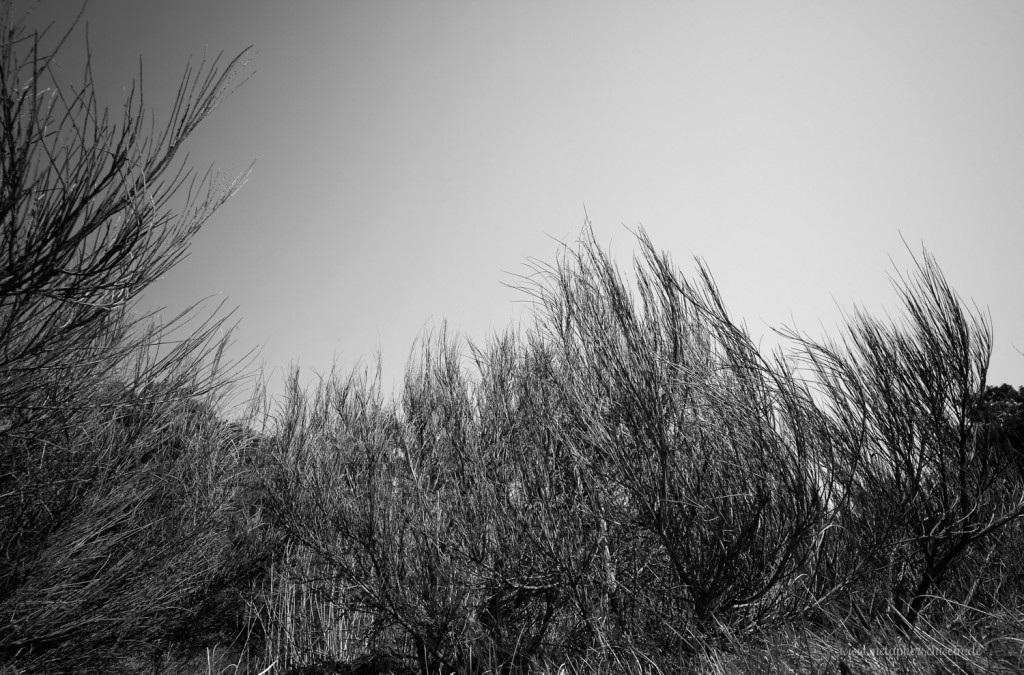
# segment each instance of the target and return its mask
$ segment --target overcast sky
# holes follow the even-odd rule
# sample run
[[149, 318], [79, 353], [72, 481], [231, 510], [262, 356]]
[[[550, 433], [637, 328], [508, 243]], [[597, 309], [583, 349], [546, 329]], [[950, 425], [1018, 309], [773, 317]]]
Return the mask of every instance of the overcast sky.
[[[599, 238], [625, 263], [635, 248], [629, 230], [642, 227], [688, 271], [694, 255], [706, 258], [734, 315], [757, 337], [785, 323], [815, 335], [835, 331], [841, 309], [860, 303], [873, 312], [896, 307], [888, 275], [913, 263], [903, 240], [916, 250], [927, 245], [959, 294], [992, 314], [996, 341], [989, 382], [1024, 383], [1024, 316], [1020, 302], [1024, 239], [1024, 2], [980, 2], [415, 2], [299, 0], [92, 0], [86, 11], [95, 74], [103, 94], [115, 105], [142, 58], [146, 95], [161, 117], [189, 58], [256, 47], [252, 77], [199, 128], [189, 149], [196, 164], [238, 172], [256, 160], [250, 180], [196, 238], [190, 258], [151, 290], [145, 302], [174, 309], [213, 293], [239, 308], [238, 355], [256, 346], [272, 382], [279, 383], [290, 362], [325, 371], [335, 359], [344, 368], [382, 351], [386, 381], [400, 377], [414, 339], [442, 321], [477, 341], [508, 325], [521, 311], [523, 295], [505, 286], [530, 256], [553, 261], [558, 240], [574, 241], [588, 213]], [[73, 0], [44, 0], [32, 22], [75, 14]], [[61, 57], [69, 72], [77, 73], [83, 49], [73, 41]]]

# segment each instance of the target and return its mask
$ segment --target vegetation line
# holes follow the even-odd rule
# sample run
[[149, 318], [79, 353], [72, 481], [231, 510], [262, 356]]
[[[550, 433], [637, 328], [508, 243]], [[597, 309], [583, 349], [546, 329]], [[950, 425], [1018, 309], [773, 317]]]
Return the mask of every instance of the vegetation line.
[[782, 329], [786, 347], [765, 355], [728, 312], [710, 270], [700, 261], [688, 276], [641, 231], [632, 268], [624, 273], [587, 227], [549, 263], [534, 261], [519, 283], [534, 307], [533, 324], [471, 344], [441, 330], [425, 337], [397, 396], [384, 396], [378, 368], [334, 371], [305, 391], [295, 370], [280, 401], [254, 394], [245, 419], [227, 423], [222, 406], [244, 364], [223, 363], [231, 331], [221, 310], [197, 324], [198, 305], [165, 324], [135, 312], [140, 293], [183, 258], [196, 232], [244, 180], [197, 176], [177, 153], [243, 71], [250, 53], [186, 69], [166, 129], [147, 131], [140, 79], [117, 116], [99, 108], [89, 67], [73, 88], [52, 58], [63, 42], [30, 32], [5, 0], [0, 15], [0, 665], [3, 673], [438, 673], [1011, 672], [1024, 670], [1019, 638], [1024, 632], [1024, 389], [987, 384], [993, 332], [987, 318], [965, 306], [926, 251], [893, 283], [904, 312], [884, 321], [855, 309], [840, 335], [821, 339]]

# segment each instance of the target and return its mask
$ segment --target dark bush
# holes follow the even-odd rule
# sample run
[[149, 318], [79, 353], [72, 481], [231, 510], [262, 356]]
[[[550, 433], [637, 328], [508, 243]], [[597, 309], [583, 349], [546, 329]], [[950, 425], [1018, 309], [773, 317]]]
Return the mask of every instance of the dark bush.
[[194, 308], [163, 324], [136, 309], [141, 292], [181, 259], [198, 228], [239, 186], [240, 180], [222, 184], [211, 174], [197, 179], [190, 168], [174, 161], [186, 139], [226, 93], [248, 55], [237, 56], [222, 71], [216, 63], [187, 69], [165, 128], [152, 136], [139, 84], [129, 90], [119, 115], [113, 116], [98, 103], [87, 58], [81, 76], [60, 70], [56, 56], [66, 36], [28, 30], [8, 0], [0, 8], [0, 454], [0, 616], [0, 660], [26, 670], [83, 672], [108, 668], [122, 653], [157, 653], [179, 637], [213, 590], [223, 584], [231, 553], [236, 476], [235, 451], [210, 408], [234, 376], [222, 367], [224, 317], [194, 323]]

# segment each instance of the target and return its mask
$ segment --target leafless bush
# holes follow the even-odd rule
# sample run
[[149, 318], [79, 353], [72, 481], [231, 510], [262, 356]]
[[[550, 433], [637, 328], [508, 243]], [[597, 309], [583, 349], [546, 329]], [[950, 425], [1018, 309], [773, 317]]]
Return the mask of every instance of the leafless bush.
[[638, 640], [657, 635], [664, 645], [692, 646], [692, 640], [711, 636], [719, 626], [748, 627], [781, 620], [792, 612], [790, 586], [797, 582], [821, 526], [824, 502], [813, 461], [823, 439], [807, 392], [779, 365], [765, 361], [744, 331], [730, 320], [709, 273], [702, 265], [696, 283], [683, 278], [641, 233], [642, 258], [636, 261], [634, 291], [587, 230], [579, 247], [554, 266], [539, 266], [540, 277], [527, 288], [539, 299], [542, 334], [556, 349], [560, 389], [571, 421], [566, 439], [590, 486], [590, 506], [597, 521], [610, 531], [601, 546], [618, 545], [606, 551], [608, 591], [614, 594], [618, 625]]
[[[224, 185], [210, 172], [198, 180], [191, 169], [174, 161], [185, 140], [224, 97], [249, 55], [244, 52], [221, 71], [216, 63], [187, 68], [167, 124], [159, 134], [147, 135], [151, 122], [144, 106], [141, 79], [126, 95], [119, 123], [98, 102], [88, 58], [78, 84], [67, 84], [72, 75], [57, 68], [55, 57], [63, 41], [27, 29], [14, 14], [13, 3], [7, 0], [0, 11], [0, 215], [0, 341], [5, 345], [0, 359], [0, 413], [10, 431], [35, 418], [48, 425], [48, 415], [63, 414], [84, 404], [75, 393], [122, 370], [156, 382], [174, 376], [182, 379], [181, 393], [195, 391], [198, 362], [218, 347], [213, 338], [224, 321], [209, 321], [162, 353], [156, 347], [194, 311], [158, 326], [148, 327], [153, 315], [136, 316], [130, 311], [141, 292], [182, 259], [193, 236], [212, 213], [240, 187], [242, 177]], [[180, 389], [164, 386], [164, 394]], [[206, 390], [217, 381], [206, 380]]]
[[240, 55], [221, 70], [216, 63], [187, 69], [165, 128], [151, 136], [140, 82], [128, 91], [118, 121], [98, 103], [87, 57], [80, 79], [58, 68], [55, 56], [66, 38], [28, 29], [9, 0], [0, 5], [0, 447], [0, 534], [3, 563], [0, 567], [0, 660], [49, 671], [105, 668], [119, 649], [163, 650], [213, 590], [224, 570], [235, 471], [232, 446], [219, 426], [187, 409], [224, 390], [234, 373], [222, 367], [224, 319], [214, 317], [192, 327], [195, 307], [163, 325], [135, 309], [141, 291], [180, 261], [197, 229], [238, 188], [241, 179], [222, 185], [211, 173], [197, 179], [190, 168], [175, 161], [183, 143], [227, 92], [248, 55]]
[[24, 668], [51, 671], [104, 669], [124, 653], [158, 655], [174, 646], [202, 645], [201, 624], [212, 627], [210, 612], [222, 611], [215, 604], [219, 592], [253, 570], [235, 558], [241, 554], [257, 557], [241, 538], [259, 526], [247, 519], [237, 500], [239, 465], [226, 428], [185, 409], [163, 408], [125, 420], [99, 408], [77, 428], [60, 430], [60, 436], [33, 467], [24, 467], [17, 483], [19, 492], [8, 495], [3, 514], [7, 538], [0, 611], [12, 618], [0, 634], [4, 656]]
[[822, 342], [800, 337], [824, 405], [832, 421], [832, 454], [828, 462], [837, 497], [837, 526], [829, 532], [835, 565], [863, 569], [877, 591], [875, 602], [852, 608], [868, 624], [885, 612], [908, 631], [964, 557], [989, 536], [1024, 514], [1011, 454], [984, 429], [980, 405], [991, 351], [991, 330], [985, 319], [966, 310], [933, 260], [926, 252], [911, 277], [900, 277], [895, 284], [904, 307], [904, 322], [888, 325], [858, 310], [849, 320], [848, 331], [838, 342]]
[[[419, 635], [416, 607], [408, 606], [405, 582], [412, 582], [411, 559], [416, 547], [424, 547], [422, 517], [404, 517], [403, 509], [416, 507], [415, 490], [404, 459], [397, 451], [398, 429], [394, 414], [383, 405], [378, 387], [364, 378], [329, 376], [310, 394], [300, 389], [296, 371], [276, 422], [276, 432], [269, 448], [277, 462], [268, 476], [268, 506], [272, 517], [319, 570], [317, 578], [302, 574], [282, 577], [282, 583], [297, 584], [305, 594], [319, 586], [318, 605], [338, 607], [337, 612], [366, 615], [371, 621], [350, 641], [371, 651], [379, 644]], [[282, 662], [301, 665], [306, 655], [289, 651], [278, 655]], [[305, 616], [293, 616], [285, 630], [295, 633], [300, 623], [310, 623]], [[334, 653], [323, 656], [338, 661], [349, 660], [352, 654]]]
[[[425, 340], [419, 359], [409, 366], [399, 401], [385, 402], [378, 383], [367, 375], [329, 376], [312, 392], [299, 391], [296, 375], [272, 435], [275, 460], [266, 470], [271, 519], [288, 533], [306, 563], [287, 583], [291, 607], [306, 607], [287, 619], [294, 631], [313, 625], [321, 662], [401, 658], [422, 670], [486, 668], [506, 672], [568, 661], [615, 663], [642, 655], [668, 665], [761, 643], [769, 633], [806, 626], [877, 644], [903, 639], [908, 622], [877, 622], [903, 584], [928, 574], [923, 562], [958, 559], [990, 568], [995, 549], [975, 546], [999, 526], [1018, 525], [1014, 483], [1001, 472], [1013, 458], [1002, 429], [1009, 423], [976, 408], [986, 352], [976, 348], [960, 366], [912, 352], [915, 343], [942, 355], [954, 349], [939, 334], [973, 340], [978, 327], [925, 319], [956, 314], [939, 282], [912, 287], [903, 294], [919, 324], [919, 344], [899, 333], [866, 332], [867, 357], [794, 335], [805, 361], [780, 352], [766, 358], [728, 314], [708, 270], [700, 264], [696, 280], [686, 279], [642, 234], [632, 285], [586, 232], [579, 248], [551, 266], [538, 265], [526, 288], [537, 300], [537, 324], [529, 331], [495, 336], [482, 347], [466, 346], [442, 333]], [[966, 486], [974, 505], [943, 520], [921, 520], [962, 503], [942, 501], [941, 476]], [[985, 591], [957, 583], [955, 597], [993, 603]], [[948, 460], [919, 447], [945, 438]], [[907, 461], [921, 455], [933, 463], [911, 473]], [[889, 398], [888, 381], [904, 387], [902, 397]], [[933, 383], [948, 394], [909, 386], [914, 382]], [[953, 377], [965, 362], [974, 369], [966, 379]], [[898, 617], [909, 617], [914, 599], [907, 597]], [[933, 528], [936, 521], [960, 528], [944, 534]], [[939, 311], [929, 310], [929, 298], [946, 298]], [[941, 591], [936, 567], [928, 588]], [[874, 366], [868, 357], [875, 352], [889, 355]], [[301, 662], [300, 649], [281, 662]]]
[[[357, 641], [365, 652], [390, 648], [432, 671], [439, 667], [525, 667], [558, 635], [567, 640], [576, 614], [568, 610], [597, 552], [577, 478], [557, 447], [552, 422], [556, 409], [543, 355], [521, 346], [511, 334], [476, 352], [476, 377], [470, 377], [454, 342], [443, 333], [424, 341], [420, 359], [409, 366], [400, 403], [384, 405], [378, 386], [361, 377], [329, 377], [310, 394], [299, 390], [295, 378], [276, 428], [278, 466], [272, 508], [289, 533], [326, 565], [324, 574], [336, 580], [336, 592], [320, 606], [335, 603], [351, 615], [369, 617]], [[307, 575], [297, 581], [310, 590], [318, 582]], [[353, 654], [334, 654], [334, 660], [350, 660]]]
[[565, 438], [564, 408], [553, 370], [556, 366], [553, 352], [539, 340], [507, 333], [474, 353], [477, 370], [475, 409], [478, 421], [476, 461], [487, 493], [476, 500], [478, 528], [485, 536], [475, 559], [487, 591], [477, 615], [489, 638], [490, 649], [502, 656], [501, 662], [516, 663], [546, 654], [587, 649], [596, 636], [594, 604], [607, 594], [596, 570], [607, 548], [602, 542], [606, 534], [589, 506], [588, 487]]

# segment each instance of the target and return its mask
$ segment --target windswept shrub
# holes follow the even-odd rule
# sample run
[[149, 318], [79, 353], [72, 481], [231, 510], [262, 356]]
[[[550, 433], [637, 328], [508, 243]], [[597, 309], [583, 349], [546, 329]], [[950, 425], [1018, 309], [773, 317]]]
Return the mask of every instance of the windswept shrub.
[[589, 506], [588, 489], [569, 445], [563, 442], [564, 409], [554, 377], [553, 352], [540, 341], [507, 333], [475, 352], [475, 408], [478, 425], [475, 458], [484, 492], [475, 502], [479, 532], [483, 533], [473, 558], [486, 590], [477, 614], [489, 650], [498, 656], [499, 666], [521, 664], [551, 653], [573, 653], [590, 647], [598, 632], [593, 622], [600, 619], [592, 611], [598, 596], [608, 592], [602, 583], [594, 584], [606, 534]]
[[539, 299], [542, 334], [555, 351], [557, 380], [565, 409], [565, 438], [588, 486], [589, 508], [601, 527], [606, 569], [602, 572], [614, 622], [632, 640], [653, 641], [662, 649], [693, 648], [696, 640], [712, 637], [718, 626], [749, 628], [783, 620], [796, 610], [791, 590], [811, 553], [825, 505], [814, 461], [824, 437], [807, 391], [779, 365], [765, 361], [744, 331], [731, 320], [705, 267], [695, 283], [686, 279], [640, 234], [643, 257], [635, 262], [635, 291], [587, 231], [579, 248], [554, 266], [546, 267], [528, 289]]
[[[421, 359], [409, 366], [400, 403], [384, 406], [377, 386], [357, 377], [330, 377], [310, 395], [298, 390], [295, 378], [279, 422], [275, 451], [278, 463], [272, 511], [296, 542], [323, 567], [316, 577], [306, 568], [286, 582], [320, 594], [320, 608], [333, 607], [346, 616], [356, 650], [321, 654], [319, 661], [349, 661], [389, 647], [430, 673], [439, 668], [525, 668], [556, 639], [571, 643], [578, 614], [568, 609], [574, 604], [585, 607], [580, 590], [596, 557], [596, 535], [579, 480], [557, 439], [553, 421], [558, 413], [543, 353], [522, 347], [511, 334], [476, 352], [476, 374], [471, 378], [453, 342], [443, 334], [424, 342]], [[293, 633], [300, 633], [318, 611], [291, 618]], [[334, 579], [329, 590], [317, 579]]]
[[5, 656], [24, 668], [57, 671], [105, 670], [125, 654], [159, 656], [168, 649], [200, 648], [222, 628], [241, 629], [241, 600], [231, 593], [258, 572], [259, 523], [250, 520], [237, 497], [241, 482], [237, 453], [226, 426], [180, 404], [135, 410], [129, 423], [119, 413], [99, 408], [53, 438], [36, 437], [31, 440], [42, 445], [11, 443], [6, 448], [23, 456], [32, 451], [38, 464], [23, 468], [18, 478], [22, 499], [5, 501], [4, 526], [13, 536], [6, 541], [0, 612], [14, 619], [0, 629], [0, 644]]
[[[139, 84], [128, 91], [119, 124], [98, 104], [88, 58], [79, 84], [66, 84], [70, 75], [57, 68], [55, 57], [64, 39], [51, 46], [47, 35], [29, 31], [15, 15], [12, 1], [6, 0], [0, 12], [0, 245], [0, 338], [4, 346], [0, 360], [0, 411], [10, 432], [34, 420], [50, 426], [49, 415], [65, 415], [87, 404], [88, 394], [121, 368], [165, 383], [170, 376], [195, 386], [196, 364], [218, 344], [213, 339], [223, 322], [209, 322], [162, 351], [153, 348], [191, 316], [189, 312], [161, 326], [149, 327], [151, 317], [130, 312], [142, 291], [182, 259], [193, 236], [214, 211], [239, 188], [241, 179], [222, 186], [211, 173], [197, 180], [190, 168], [176, 165], [175, 158], [186, 139], [223, 98], [248, 54], [237, 56], [222, 72], [216, 64], [187, 69], [164, 132], [148, 137], [149, 121]], [[163, 386], [164, 395], [176, 388]]]
[[997, 555], [1020, 556], [987, 536], [1001, 527], [1020, 529], [1019, 490], [1013, 472], [1013, 405], [981, 398], [987, 355], [985, 327], [966, 320], [934, 266], [922, 267], [923, 282], [904, 288], [912, 329], [886, 328], [858, 314], [846, 350], [795, 335], [797, 352], [763, 355], [730, 316], [706, 267], [689, 280], [641, 234], [642, 254], [627, 278], [586, 231], [579, 247], [551, 266], [538, 265], [526, 288], [536, 300], [536, 326], [464, 350], [443, 332], [425, 341], [397, 399], [386, 403], [376, 379], [331, 374], [311, 392], [300, 391], [296, 374], [266, 447], [272, 450], [263, 471], [268, 519], [287, 533], [291, 566], [277, 564], [261, 611], [276, 649], [267, 658], [298, 668], [383, 665], [426, 672], [525, 672], [554, 663], [641, 663], [671, 669], [760, 644], [768, 636], [803, 626], [834, 633], [836, 642], [904, 640], [933, 595], [994, 609], [994, 597], [956, 573], [962, 563], [1005, 585]]
[[[309, 395], [298, 386], [298, 371], [294, 372], [267, 449], [274, 461], [265, 474], [267, 507], [270, 519], [285, 531], [293, 549], [290, 558], [301, 563], [298, 567], [279, 567], [272, 580], [278, 590], [267, 597], [264, 613], [279, 652], [271, 656], [286, 666], [305, 666], [323, 662], [349, 661], [373, 651], [376, 645], [405, 637], [396, 614], [405, 619], [404, 605], [396, 605], [388, 591], [403, 581], [391, 567], [395, 553], [391, 548], [396, 528], [420, 525], [417, 521], [394, 518], [395, 510], [406, 504], [395, 491], [404, 472], [396, 452], [397, 426], [393, 414], [383, 406], [378, 387], [364, 378], [330, 376]], [[352, 636], [331, 637], [338, 627], [359, 631]], [[335, 617], [333, 627], [318, 620], [326, 614]], [[298, 611], [281, 612], [281, 607], [298, 608]], [[304, 596], [298, 603], [295, 594]]]
[[81, 76], [61, 71], [55, 58], [65, 39], [27, 29], [10, 0], [0, 3], [0, 557], [0, 662], [45, 672], [105, 670], [124, 652], [155, 653], [188, 636], [181, 632], [223, 577], [235, 472], [232, 449], [209, 417], [196, 418], [186, 407], [223, 392], [235, 373], [221, 367], [224, 319], [212, 318], [190, 327], [195, 308], [162, 325], [135, 311], [142, 291], [182, 259], [197, 228], [239, 187], [239, 180], [222, 185], [209, 174], [200, 179], [175, 160], [186, 139], [224, 96], [248, 55], [237, 56], [223, 70], [215, 63], [187, 69], [165, 128], [152, 136], [139, 85], [130, 88], [118, 117], [99, 106], [88, 58]]
[[196, 231], [240, 184], [201, 177], [174, 161], [187, 138], [223, 98], [247, 56], [186, 71], [164, 130], [148, 136], [140, 85], [128, 90], [118, 124], [99, 107], [89, 66], [73, 86], [53, 59], [63, 42], [25, 29], [8, 0], [0, 2], [0, 666], [23, 672], [97, 672], [163, 665], [168, 651], [186, 657], [240, 633], [280, 671], [531, 672], [554, 664], [644, 672], [739, 662], [742, 649], [803, 626], [835, 633], [797, 659], [786, 644], [783, 662], [810, 663], [837, 643], [912, 639], [921, 629], [940, 636], [978, 616], [991, 636], [1020, 630], [1024, 395], [1011, 387], [985, 388], [992, 334], [986, 319], [966, 309], [927, 253], [910, 277], [897, 280], [905, 318], [892, 324], [855, 311], [838, 342], [788, 333], [795, 349], [764, 355], [729, 314], [706, 265], [688, 278], [641, 233], [632, 272], [622, 273], [587, 228], [579, 244], [523, 282], [535, 301], [535, 326], [474, 346], [441, 333], [425, 339], [396, 399], [386, 400], [377, 373], [331, 374], [305, 392], [295, 371], [278, 413], [224, 424], [217, 407], [235, 372], [221, 367], [223, 319], [210, 319], [189, 330], [195, 307], [164, 324], [135, 311], [141, 292], [181, 259]]
[[992, 426], [984, 424], [985, 409], [981, 402], [991, 350], [991, 330], [986, 320], [969, 312], [947, 283], [934, 260], [926, 253], [910, 278], [900, 277], [896, 285], [904, 307], [904, 321], [889, 325], [858, 310], [850, 319], [847, 332], [837, 343], [800, 339], [823, 405], [831, 420], [832, 454], [827, 460], [837, 504], [835, 527], [829, 531], [827, 547], [833, 548], [832, 564], [866, 571], [862, 584], [882, 590], [868, 606], [852, 601], [851, 608], [868, 625], [884, 613], [906, 631], [914, 626], [929, 603], [941, 594], [945, 581], [980, 543], [1024, 514], [1014, 460]]

